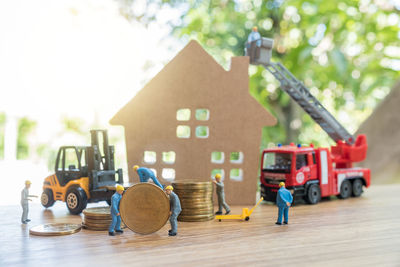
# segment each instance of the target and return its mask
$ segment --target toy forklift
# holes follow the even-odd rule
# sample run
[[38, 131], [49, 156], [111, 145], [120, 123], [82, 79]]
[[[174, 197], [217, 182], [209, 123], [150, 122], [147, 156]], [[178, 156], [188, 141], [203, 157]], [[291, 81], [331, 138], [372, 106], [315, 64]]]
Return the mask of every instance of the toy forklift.
[[108, 145], [108, 137], [107, 130], [91, 130], [91, 146], [63, 146], [59, 148], [55, 166], [55, 174], [45, 178], [43, 186], [43, 192], [41, 196], [41, 204], [46, 208], [53, 206], [54, 202], [58, 200], [66, 202], [67, 207], [72, 214], [80, 214], [86, 207], [88, 202], [93, 202], [106, 201], [110, 205], [111, 201], [111, 197], [115, 190], [109, 189], [114, 187], [116, 183], [123, 184], [122, 169], [114, 170], [114, 146]]

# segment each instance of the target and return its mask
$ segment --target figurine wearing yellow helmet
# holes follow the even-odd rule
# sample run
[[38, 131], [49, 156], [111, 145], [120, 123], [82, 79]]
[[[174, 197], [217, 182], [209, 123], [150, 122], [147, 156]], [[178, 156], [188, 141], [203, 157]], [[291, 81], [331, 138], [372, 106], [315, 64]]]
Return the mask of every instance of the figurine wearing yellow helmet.
[[154, 183], [162, 189], [163, 189], [163, 187], [153, 172], [153, 171], [145, 167], [139, 167], [138, 165], [134, 165], [133, 168], [134, 171], [136, 171], [140, 179], [141, 184], [142, 183], [147, 182], [151, 179]]
[[225, 213], [225, 214], [229, 214], [230, 212], [230, 208], [225, 201], [224, 187], [224, 183], [221, 180], [222, 176], [219, 173], [215, 175], [215, 180], [213, 180], [213, 181], [216, 186], [216, 191], [218, 198], [218, 203], [219, 207], [218, 211], [214, 214], [218, 215], [222, 214], [222, 208], [224, 208], [226, 212]]
[[285, 183], [280, 181], [279, 185], [280, 189], [278, 190], [277, 195], [276, 203], [279, 209], [278, 216], [278, 218], [276, 224], [281, 225], [282, 225], [282, 217], [284, 217], [284, 224], [288, 224], [288, 216], [289, 208], [293, 200], [293, 198], [290, 192], [290, 191], [285, 188]]
[[179, 197], [173, 192], [173, 187], [170, 185], [165, 188], [165, 193], [169, 196], [170, 202], [170, 216], [169, 220], [170, 222], [171, 228], [169, 231], [169, 236], [173, 236], [177, 235], [177, 218], [179, 215], [181, 211], [181, 206]]
[[252, 32], [249, 34], [246, 46], [250, 60], [251, 64], [253, 62], [260, 57], [261, 38], [261, 36], [256, 25], [252, 28]]
[[121, 228], [121, 218], [119, 209], [120, 201], [122, 197], [122, 193], [124, 192], [124, 187], [121, 185], [116, 185], [116, 191], [113, 195], [111, 199], [111, 207], [110, 214], [111, 212], [112, 221], [109, 228], [109, 233], [110, 237], [115, 235], [114, 230], [118, 233], [123, 233], [123, 231]]
[[21, 204], [23, 211], [21, 218], [21, 222], [24, 224], [26, 224], [32, 220], [28, 219], [29, 205], [29, 201], [31, 201], [33, 200], [29, 198], [32, 197], [38, 197], [35, 195], [29, 195], [29, 189], [31, 185], [32, 184], [30, 180], [26, 180], [25, 182], [25, 186], [21, 193]]

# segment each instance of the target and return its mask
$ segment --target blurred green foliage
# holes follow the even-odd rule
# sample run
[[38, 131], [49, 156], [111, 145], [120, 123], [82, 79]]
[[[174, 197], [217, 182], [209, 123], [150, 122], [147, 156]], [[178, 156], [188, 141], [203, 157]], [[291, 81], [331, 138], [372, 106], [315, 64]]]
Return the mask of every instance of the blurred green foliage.
[[29, 158], [30, 149], [29, 136], [35, 128], [37, 123], [25, 117], [22, 117], [18, 122], [18, 128], [17, 149], [17, 159], [20, 160]]
[[[158, 19], [157, 15], [166, 9], [180, 10], [180, 16], [169, 20], [173, 36], [185, 42], [191, 39], [197, 39], [214, 58], [228, 69], [230, 57], [243, 55], [244, 44], [253, 26], [257, 26], [262, 36], [274, 38], [275, 42], [273, 60], [282, 62], [290, 71], [310, 89], [312, 93], [350, 132], [354, 132], [365, 118], [370, 114], [375, 106], [386, 96], [394, 82], [399, 76], [399, 57], [398, 53], [399, 39], [399, 6], [394, 6], [394, 1], [348, 0], [337, 1], [267, 0], [215, 1], [211, 0], [167, 1], [158, 0], [148, 1], [140, 10], [134, 7], [140, 2], [132, 0], [117, 0], [121, 5], [121, 13], [130, 20], [136, 20], [146, 25]], [[274, 127], [263, 128], [262, 148], [267, 147], [270, 142], [278, 143], [314, 143], [318, 145], [326, 145], [332, 143], [326, 133], [284, 93], [279, 88], [279, 83], [262, 67], [251, 66], [249, 70], [250, 78], [250, 93], [267, 109], [278, 118], [278, 124]]]

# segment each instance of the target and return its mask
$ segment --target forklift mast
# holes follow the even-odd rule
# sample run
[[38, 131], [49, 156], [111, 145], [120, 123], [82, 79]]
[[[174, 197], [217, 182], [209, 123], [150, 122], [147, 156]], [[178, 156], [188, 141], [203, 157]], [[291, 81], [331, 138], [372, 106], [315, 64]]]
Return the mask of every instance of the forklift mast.
[[108, 144], [108, 137], [107, 130], [91, 130], [91, 146], [87, 147], [88, 151], [88, 166], [89, 176], [91, 180], [90, 184], [91, 190], [93, 190], [103, 186], [111, 185], [115, 184], [115, 174], [119, 175], [118, 176], [118, 183], [123, 183], [122, 172], [122, 168], [115, 171], [114, 166], [114, 146]]
[[109, 146], [107, 130], [91, 130], [91, 139], [90, 156], [92, 160], [93, 166], [89, 166], [89, 169], [94, 170], [114, 170], [114, 146]]

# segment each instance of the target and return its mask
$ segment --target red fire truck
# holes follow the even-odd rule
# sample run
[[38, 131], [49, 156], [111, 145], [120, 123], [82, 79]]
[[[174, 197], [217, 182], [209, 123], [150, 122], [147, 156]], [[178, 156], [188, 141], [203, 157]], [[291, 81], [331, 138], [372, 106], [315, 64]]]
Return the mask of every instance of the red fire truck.
[[365, 135], [360, 135], [355, 139], [322, 105], [299, 80], [280, 63], [270, 62], [273, 40], [268, 38], [261, 38], [261, 46], [257, 47], [255, 42], [246, 49], [246, 55], [250, 56], [250, 63], [256, 65], [263, 65], [279, 81], [282, 89], [312, 117], [314, 121], [320, 125], [337, 144], [330, 148], [316, 148], [312, 145], [305, 147], [299, 145], [279, 146], [264, 150], [262, 154], [260, 179], [261, 185], [261, 196], [267, 201], [275, 201], [280, 182], [285, 182], [286, 188], [291, 190], [295, 199], [303, 198], [310, 204], [317, 204], [322, 197], [336, 195], [340, 198], [345, 199], [351, 196], [358, 197], [363, 193], [363, 186], [368, 187], [370, 183], [370, 169], [353, 167], [353, 163], [361, 161], [365, 159], [368, 147]]

